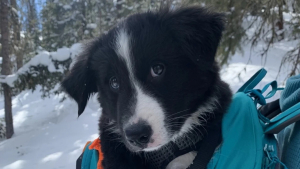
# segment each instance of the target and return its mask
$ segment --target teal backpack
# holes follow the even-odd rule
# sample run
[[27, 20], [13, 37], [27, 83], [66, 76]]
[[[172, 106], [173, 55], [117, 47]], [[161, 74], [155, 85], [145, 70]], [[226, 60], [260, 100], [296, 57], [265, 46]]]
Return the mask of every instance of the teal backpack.
[[[268, 84], [262, 89], [254, 89], [255, 86], [263, 79], [267, 72], [265, 69], [261, 69], [249, 80], [243, 85], [233, 97], [232, 102], [227, 112], [224, 117], [222, 127], [223, 142], [220, 145], [215, 152], [206, 169], [273, 169], [282, 167], [282, 168], [287, 169], [286, 165], [281, 162], [280, 157], [280, 150], [275, 135], [290, 124], [298, 120], [300, 116], [300, 103], [297, 103], [282, 112], [274, 111], [273, 114], [269, 112], [269, 118], [262, 113], [262, 108], [267, 104], [266, 99], [273, 97], [278, 90], [284, 90], [277, 87], [277, 82], [275, 81]], [[265, 94], [268, 88], [272, 89], [266, 94]], [[280, 102], [277, 99], [278, 107]]]

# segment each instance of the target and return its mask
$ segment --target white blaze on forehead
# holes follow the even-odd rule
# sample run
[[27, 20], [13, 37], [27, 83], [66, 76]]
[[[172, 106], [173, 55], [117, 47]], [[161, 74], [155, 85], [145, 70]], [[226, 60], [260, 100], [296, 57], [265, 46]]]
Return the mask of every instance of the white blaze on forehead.
[[167, 143], [169, 139], [167, 131], [165, 127], [165, 114], [162, 108], [158, 102], [155, 98], [145, 93], [139, 85], [134, 76], [133, 70], [134, 62], [131, 57], [131, 38], [127, 31], [124, 28], [119, 30], [117, 35], [116, 42], [116, 52], [120, 58], [124, 61], [127, 67], [129, 73], [129, 77], [131, 82], [133, 86], [136, 91], [136, 103], [133, 109], [134, 111], [132, 116], [129, 120], [125, 126], [130, 125], [136, 123], [140, 120], [146, 121], [150, 125], [153, 132], [151, 139], [153, 141], [149, 143], [147, 149], [151, 150], [157, 148], [161, 145]]
[[116, 51], [118, 55], [125, 63], [127, 67], [129, 74], [131, 80], [133, 80], [133, 63], [132, 63], [130, 55], [131, 55], [130, 51], [131, 39], [129, 35], [126, 31], [125, 29], [120, 29], [118, 32], [116, 40]]

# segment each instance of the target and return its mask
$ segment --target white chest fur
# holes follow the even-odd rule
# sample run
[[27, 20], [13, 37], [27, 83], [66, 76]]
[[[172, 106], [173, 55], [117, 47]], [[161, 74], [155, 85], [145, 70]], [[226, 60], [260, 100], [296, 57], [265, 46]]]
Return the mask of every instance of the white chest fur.
[[193, 151], [178, 157], [173, 160], [167, 165], [166, 169], [185, 169], [189, 167], [193, 162], [193, 161], [197, 154], [197, 152]]

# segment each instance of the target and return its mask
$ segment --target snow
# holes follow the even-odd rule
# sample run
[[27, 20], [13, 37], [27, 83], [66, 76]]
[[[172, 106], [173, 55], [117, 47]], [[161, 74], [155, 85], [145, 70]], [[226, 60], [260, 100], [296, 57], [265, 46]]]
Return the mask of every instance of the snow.
[[70, 49], [65, 47], [66, 48], [61, 48], [56, 51], [58, 52], [51, 52], [52, 59], [59, 61], [63, 61], [68, 59], [69, 58], [70, 58], [71, 53]]
[[89, 32], [90, 31], [86, 30], [85, 29], [84, 34], [88, 35], [86, 34], [89, 34]]
[[72, 53], [73, 51], [73, 55], [72, 56], [79, 54], [82, 50], [82, 44], [80, 43], [76, 43], [72, 45], [70, 49], [71, 51]]
[[13, 84], [18, 78], [19, 77], [15, 74], [11, 75], [6, 76], [5, 81], [9, 86], [13, 86], [15, 84]]
[[[75, 168], [75, 162], [81, 152], [83, 147], [87, 141], [97, 138], [98, 132], [98, 119], [101, 113], [95, 97], [92, 98], [88, 104], [84, 114], [81, 115], [79, 119], [77, 116], [77, 106], [75, 102], [68, 99], [61, 103], [60, 101], [63, 96], [63, 94], [43, 99], [40, 98], [41, 93], [39, 91], [40, 87], [34, 92], [25, 91], [13, 98], [12, 102], [15, 133], [11, 139], [2, 141], [0, 143], [0, 169], [18, 169], [41, 168], [52, 169], [57, 168], [64, 169]], [[3, 96], [0, 101], [0, 117], [4, 117]]]
[[54, 161], [61, 157], [61, 155], [64, 153], [60, 152], [56, 152], [58, 153], [54, 153], [49, 155], [42, 159], [43, 164], [44, 163], [50, 161]]
[[18, 16], [18, 11], [13, 7], [11, 7], [11, 8], [14, 13], [14, 14]]
[[98, 26], [94, 23], [89, 23], [89, 25], [88, 23], [86, 27], [92, 29], [98, 28], [96, 27]]
[[[17, 80], [19, 75], [24, 73], [29, 70], [31, 66], [43, 65], [48, 67], [49, 72], [62, 72], [62, 70], [60, 69], [56, 69], [52, 60], [60, 61], [64, 61], [70, 58], [74, 58], [81, 52], [82, 44], [78, 43], [76, 43], [69, 48], [63, 47], [64, 48], [60, 48], [55, 52], [53, 52], [41, 51], [28, 62], [14, 74], [10, 75], [9, 75], [4, 79], [0, 79], [1, 82], [6, 82], [9, 86], [13, 87], [14, 86], [14, 82]], [[0, 61], [2, 61], [1, 57]]]
[[54, 48], [57, 44], [58, 43], [55, 43], [51, 44], [51, 47]]
[[65, 5], [62, 7], [66, 10], [72, 9], [70, 5]]
[[[63, 94], [56, 95], [49, 98], [41, 99], [40, 86], [33, 93], [30, 91], [24, 91], [12, 99], [15, 133], [11, 139], [0, 141], [0, 169], [27, 169], [32, 168], [55, 169], [66, 169], [75, 168], [76, 160], [82, 152], [82, 149], [87, 141], [93, 140], [98, 137], [98, 121], [101, 111], [95, 95], [88, 103], [85, 111], [78, 119], [77, 114], [77, 107], [76, 103], [68, 98], [62, 103]], [[285, 53], [296, 45], [297, 41], [285, 42], [276, 43], [271, 46], [267, 59], [262, 59], [258, 52], [265, 46], [259, 42], [256, 48], [251, 49], [250, 45], [243, 45], [244, 53], [236, 52], [228, 66], [221, 69], [222, 79], [229, 83], [232, 90], [235, 91], [243, 84], [258, 70], [263, 67], [268, 70], [268, 74], [258, 86], [260, 88], [267, 83], [277, 79], [280, 85], [283, 85], [290, 68], [284, 67], [279, 75], [278, 72], [281, 60]], [[78, 43], [69, 48], [62, 48], [50, 53], [45, 51], [41, 52], [36, 56], [21, 69], [20, 69], [16, 75], [7, 77], [7, 80], [16, 78], [17, 74], [28, 70], [29, 66], [39, 64], [48, 65], [48, 69], [52, 71], [57, 71], [53, 66], [51, 59], [62, 60], [76, 57], [82, 49], [82, 44]], [[4, 105], [3, 96], [0, 96], [0, 117], [4, 117]]]
[[22, 169], [22, 167], [24, 163], [24, 161], [22, 160], [18, 160], [16, 161], [11, 164], [4, 167], [3, 169]]
[[73, 17], [70, 17], [63, 20], [59, 21], [57, 21], [57, 24], [64, 24], [69, 21], [73, 19]]
[[[275, 43], [270, 49], [267, 55], [269, 57], [266, 59], [261, 57], [259, 53], [264, 47], [263, 43], [258, 43], [257, 47], [256, 47], [251, 50], [251, 45], [244, 45], [244, 53], [237, 52], [230, 61], [230, 64], [225, 67], [221, 70], [222, 79], [227, 82], [230, 86], [233, 92], [235, 92], [253, 75], [261, 68], [265, 68], [268, 72], [264, 79], [257, 86], [257, 88], [262, 88], [268, 83], [275, 80], [278, 82], [278, 86], [284, 86], [287, 76], [292, 68], [285, 66], [283, 66], [279, 74], [279, 69], [281, 62], [282, 58], [286, 53], [288, 51], [292, 48], [297, 45], [298, 41], [291, 41], [289, 42], [283, 42]], [[278, 98], [280, 93], [277, 93], [274, 97], [269, 100], [270, 101], [275, 100], [273, 99]]]

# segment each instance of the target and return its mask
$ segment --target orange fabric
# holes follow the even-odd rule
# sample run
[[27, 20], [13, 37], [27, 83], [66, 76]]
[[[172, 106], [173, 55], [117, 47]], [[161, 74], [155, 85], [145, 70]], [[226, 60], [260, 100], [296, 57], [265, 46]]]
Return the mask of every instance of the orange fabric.
[[88, 144], [92, 142], [90, 141], [88, 141], [85, 146], [84, 145], [83, 152], [84, 152]]
[[99, 138], [98, 138], [96, 139], [95, 139], [89, 147], [90, 151], [92, 149], [96, 149], [99, 153], [99, 159], [97, 165], [97, 169], [104, 169], [102, 165], [103, 158], [103, 154], [101, 150], [101, 142]]

